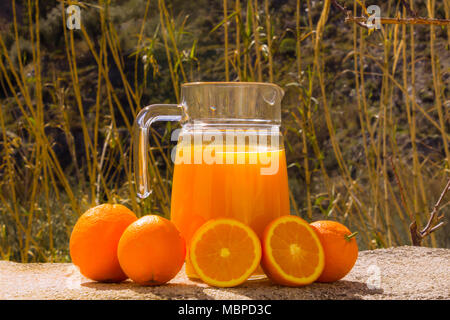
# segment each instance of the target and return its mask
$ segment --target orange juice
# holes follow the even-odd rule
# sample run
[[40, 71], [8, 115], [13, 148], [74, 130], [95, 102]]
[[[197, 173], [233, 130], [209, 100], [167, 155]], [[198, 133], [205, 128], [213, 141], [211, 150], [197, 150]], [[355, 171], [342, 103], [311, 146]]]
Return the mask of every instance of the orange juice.
[[[237, 219], [251, 227], [261, 239], [265, 226], [276, 218], [290, 213], [285, 152], [283, 148], [272, 149], [259, 147], [252, 150], [247, 146], [243, 152], [236, 148], [230, 151], [223, 151], [223, 163], [205, 163], [206, 159], [200, 162], [188, 164], [176, 162], [174, 172], [171, 205], [171, 219], [177, 227], [186, 241], [188, 247], [194, 233], [202, 224], [210, 219], [224, 217]], [[272, 174], [262, 174], [261, 168], [268, 167], [261, 159], [269, 157], [278, 162], [277, 170]], [[186, 271], [189, 277], [197, 278], [187, 258], [186, 263]], [[191, 152], [204, 151], [205, 147], [192, 145], [184, 148], [191, 148]], [[244, 159], [246, 163], [238, 162], [239, 158]], [[254, 161], [248, 161], [253, 157]], [[221, 156], [220, 152], [215, 155]]]

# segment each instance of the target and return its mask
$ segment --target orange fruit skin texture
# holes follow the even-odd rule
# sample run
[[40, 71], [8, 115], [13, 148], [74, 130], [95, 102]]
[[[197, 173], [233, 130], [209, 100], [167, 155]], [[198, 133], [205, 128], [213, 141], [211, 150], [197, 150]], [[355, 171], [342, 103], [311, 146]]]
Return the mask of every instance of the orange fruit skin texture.
[[[293, 287], [297, 287], [309, 285], [317, 279], [318, 274], [309, 280], [302, 283], [297, 283], [285, 278], [277, 269], [272, 262], [268, 256], [267, 252], [270, 245], [269, 242], [269, 232], [279, 220], [285, 218], [285, 215], [272, 221], [265, 229], [262, 240], [262, 252], [261, 265], [266, 275], [276, 284]], [[303, 227], [309, 227], [309, 224], [303, 219], [299, 217], [293, 216], [287, 216], [302, 222]], [[320, 256], [321, 254], [323, 259], [324, 254], [321, 244], [318, 239], [317, 242], [319, 253]], [[323, 271], [324, 264], [323, 260], [322, 261], [319, 266], [319, 272]], [[312, 229], [311, 231], [313, 234], [314, 232]]]
[[70, 240], [70, 255], [73, 263], [80, 268], [80, 272], [86, 277], [99, 282], [119, 282], [128, 278], [121, 268], [117, 256], [117, 249], [120, 238], [125, 229], [132, 223], [137, 220], [136, 215], [125, 206], [116, 204], [102, 204], [86, 211], [77, 221], [73, 229]]
[[164, 284], [176, 276], [182, 267], [186, 253], [186, 249], [185, 242], [178, 230], [172, 222], [162, 217], [155, 215], [147, 215], [134, 222], [125, 230], [119, 242], [118, 251], [118, 256], [119, 262], [126, 275], [138, 284], [151, 286]]
[[358, 247], [355, 237], [348, 240], [344, 237], [347, 235], [351, 235], [352, 233], [349, 229], [340, 223], [328, 220], [312, 222], [311, 225], [318, 235], [323, 247], [325, 255], [325, 267], [317, 282], [333, 282], [341, 279], [351, 271], [358, 257]]

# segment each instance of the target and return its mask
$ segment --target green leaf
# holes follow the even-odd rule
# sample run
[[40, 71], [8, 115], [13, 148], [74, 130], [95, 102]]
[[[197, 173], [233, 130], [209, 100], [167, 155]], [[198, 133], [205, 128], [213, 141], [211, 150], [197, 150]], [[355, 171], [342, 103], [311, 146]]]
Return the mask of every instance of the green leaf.
[[192, 61], [195, 57], [195, 52], [197, 41], [197, 39], [195, 39], [190, 51], [190, 55], [189, 56]]
[[253, 8], [251, 5], [251, 1], [248, 1], [247, 3], [247, 7], [246, 26], [246, 34], [248, 38], [251, 36], [253, 27]]
[[235, 11], [229, 15], [225, 20], [225, 18], [210, 31], [209, 34], [213, 33], [215, 31], [221, 26], [225, 23], [226, 19], [228, 21], [238, 13]]

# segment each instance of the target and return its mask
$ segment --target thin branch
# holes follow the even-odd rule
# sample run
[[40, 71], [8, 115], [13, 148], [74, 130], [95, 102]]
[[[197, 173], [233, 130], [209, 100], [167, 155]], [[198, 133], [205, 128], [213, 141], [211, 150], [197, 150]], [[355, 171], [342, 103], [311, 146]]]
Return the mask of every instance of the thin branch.
[[442, 201], [447, 191], [450, 190], [450, 178], [446, 186], [442, 192], [440, 196], [440, 197], [436, 203], [430, 216], [430, 218], [427, 224], [421, 232], [422, 236], [426, 235], [432, 224], [437, 214]]
[[438, 200], [434, 206], [429, 219], [425, 227], [420, 231], [417, 230], [417, 226], [416, 221], [413, 221], [410, 226], [410, 230], [412, 241], [414, 246], [420, 246], [423, 238], [435, 231], [443, 225], [444, 225], [444, 222], [440, 222], [439, 224], [435, 225], [434, 224], [443, 218], [443, 215], [437, 216], [441, 204], [446, 194], [450, 189], [450, 178], [446, 186], [443, 190]]
[[[446, 26], [450, 26], [450, 19], [440, 19], [424, 18], [420, 17], [416, 18], [384, 18], [380, 17], [379, 20], [380, 24], [397, 24], [420, 25], [431, 25]], [[360, 25], [366, 23], [369, 17], [357, 17], [347, 16], [344, 22], [352, 22], [356, 23]], [[367, 25], [364, 26], [367, 27]]]
[[[404, 5], [408, 12], [413, 17], [407, 18], [398, 18], [380, 17], [379, 20], [380, 24], [398, 24], [421, 25], [431, 25], [446, 26], [450, 26], [450, 19], [439, 19], [429, 18], [417, 17], [417, 13], [413, 10], [405, 0], [401, 0], [402, 4]], [[367, 29], [372, 26], [367, 26], [367, 20], [370, 18], [365, 16], [357, 17], [353, 16], [351, 11], [344, 6], [340, 4], [335, 0], [332, 0], [332, 4], [342, 12], [346, 15], [345, 22], [348, 23], [355, 23], [360, 26]]]
[[[339, 4], [336, 0], [332, 0], [333, 5], [339, 9], [342, 12], [346, 15], [346, 19], [352, 16], [352, 11], [347, 9], [346, 7]], [[364, 28], [368, 29], [367, 25], [364, 24], [359, 22], [355, 21], [356, 24]]]
[[340, 5], [336, 0], [332, 0], [333, 5], [334, 5], [341, 11], [345, 13], [348, 11], [345, 6]]
[[444, 222], [442, 222], [438, 224], [434, 227], [429, 230], [428, 234], [429, 234], [433, 232], [443, 225], [444, 225]]

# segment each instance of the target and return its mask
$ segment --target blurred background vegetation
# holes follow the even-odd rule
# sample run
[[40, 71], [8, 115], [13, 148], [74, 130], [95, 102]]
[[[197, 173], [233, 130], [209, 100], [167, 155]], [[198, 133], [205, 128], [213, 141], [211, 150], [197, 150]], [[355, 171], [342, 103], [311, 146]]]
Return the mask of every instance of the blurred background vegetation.
[[[152, 195], [143, 201], [136, 197], [130, 154], [132, 121], [141, 108], [152, 103], [177, 103], [180, 83], [195, 81], [264, 81], [278, 83], [286, 91], [282, 112], [289, 177], [291, 212], [308, 220], [335, 219], [358, 231], [360, 250], [410, 244], [409, 225], [414, 219], [423, 227], [449, 176], [450, 102], [450, 32], [448, 27], [400, 25], [386, 25], [372, 32], [353, 24], [346, 24], [344, 15], [326, 0], [103, 0], [87, 2], [46, 0], [2, 0], [0, 15], [0, 258], [26, 262], [37, 261], [68, 261], [68, 239], [77, 217], [90, 207], [103, 202], [123, 203], [139, 214], [169, 215], [172, 164], [170, 160], [170, 124], [158, 127], [152, 133]], [[374, 1], [340, 0], [355, 16], [363, 14], [365, 5], [379, 4], [383, 17], [407, 17], [408, 13], [399, 0]], [[448, 0], [406, 0], [421, 17], [448, 18], [450, 11]], [[449, 224], [425, 239], [424, 245], [450, 248]], [[70, 3], [81, 7], [81, 30], [66, 29], [67, 7]], [[448, 217], [450, 197], [446, 196], [441, 212]]]

